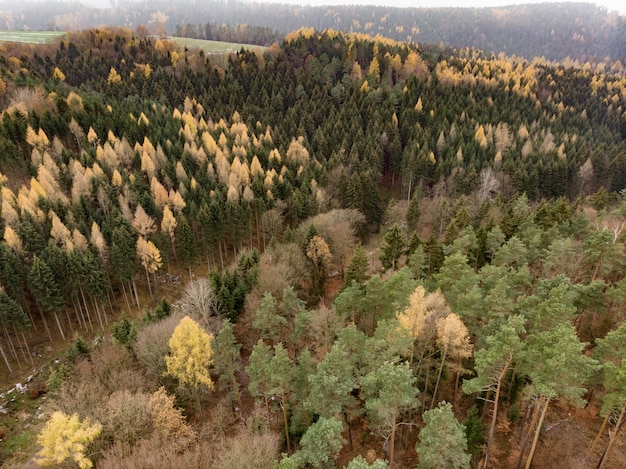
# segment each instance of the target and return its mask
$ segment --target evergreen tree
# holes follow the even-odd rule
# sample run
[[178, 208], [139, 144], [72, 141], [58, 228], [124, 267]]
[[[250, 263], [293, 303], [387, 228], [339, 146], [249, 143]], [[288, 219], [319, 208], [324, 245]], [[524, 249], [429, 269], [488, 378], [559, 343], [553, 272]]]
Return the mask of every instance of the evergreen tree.
[[380, 258], [384, 268], [388, 268], [397, 269], [397, 264], [399, 259], [403, 253], [406, 245], [406, 242], [400, 226], [395, 223], [385, 234], [383, 238], [383, 244], [381, 247], [381, 254]]
[[471, 456], [467, 453], [467, 440], [464, 426], [458, 422], [454, 415], [451, 404], [441, 401], [437, 407], [424, 413], [423, 418], [425, 425], [420, 431], [419, 440], [416, 444], [416, 450], [420, 458], [417, 468], [422, 469], [439, 469], [443, 468], [458, 469], [469, 469]]

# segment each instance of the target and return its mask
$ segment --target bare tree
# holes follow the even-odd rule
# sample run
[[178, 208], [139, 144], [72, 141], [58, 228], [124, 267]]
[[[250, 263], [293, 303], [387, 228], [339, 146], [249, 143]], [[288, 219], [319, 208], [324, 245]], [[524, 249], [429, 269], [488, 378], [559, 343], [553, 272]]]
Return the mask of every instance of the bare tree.
[[181, 303], [184, 314], [187, 314], [202, 325], [206, 329], [210, 331], [217, 331], [221, 322], [219, 315], [219, 307], [216, 295], [206, 278], [201, 278], [189, 282], [182, 296]]

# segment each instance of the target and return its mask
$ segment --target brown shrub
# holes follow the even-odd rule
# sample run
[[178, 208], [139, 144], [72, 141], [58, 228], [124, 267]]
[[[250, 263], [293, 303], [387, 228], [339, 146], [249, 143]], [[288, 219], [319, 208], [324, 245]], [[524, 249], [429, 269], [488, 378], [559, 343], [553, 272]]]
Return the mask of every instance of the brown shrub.
[[278, 434], [272, 432], [268, 432], [261, 434], [247, 432], [243, 432], [223, 442], [216, 450], [217, 455], [217, 462], [215, 467], [219, 469], [271, 469], [278, 456], [280, 446]]
[[180, 321], [180, 315], [173, 315], [156, 323], [147, 326], [138, 333], [135, 343], [133, 345], [133, 351], [148, 377], [160, 382], [162, 375], [166, 371], [165, 356], [169, 351], [168, 342], [175, 328]]
[[170, 468], [203, 469], [214, 467], [214, 449], [208, 442], [202, 442], [182, 453], [177, 451], [177, 443], [173, 438], [165, 440], [155, 435], [142, 441], [134, 447], [122, 442], [117, 443], [103, 453], [103, 457], [97, 464], [99, 469], [157, 469]]

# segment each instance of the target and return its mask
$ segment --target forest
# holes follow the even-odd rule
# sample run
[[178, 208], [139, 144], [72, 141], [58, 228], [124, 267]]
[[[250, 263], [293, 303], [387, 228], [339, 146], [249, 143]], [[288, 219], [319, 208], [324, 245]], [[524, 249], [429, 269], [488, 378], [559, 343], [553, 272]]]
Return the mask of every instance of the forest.
[[155, 34], [164, 34], [225, 41], [269, 45], [290, 32], [305, 27], [314, 27], [318, 30], [334, 29], [346, 33], [359, 33], [421, 44], [440, 44], [460, 48], [466, 47], [530, 59], [538, 57], [559, 61], [568, 57], [579, 62], [626, 59], [626, 18], [590, 3], [573, 2], [514, 5], [496, 8], [400, 8], [346, 5], [320, 6], [300, 6], [239, 0], [209, 0], [200, 2], [195, 0], [157, 1], [115, 0], [110, 8], [91, 8], [76, 1], [45, 2], [29, 0], [18, 2], [0, 1], [0, 30], [45, 30], [76, 31], [105, 24], [134, 29], [141, 24]]
[[216, 56], [146, 35], [144, 29], [100, 28], [66, 34], [58, 43], [45, 45], [3, 44], [0, 59], [0, 190], [0, 359], [6, 384], [25, 374], [56, 344], [65, 349], [24, 386], [0, 397], [0, 408], [10, 412], [20, 401], [36, 409], [29, 428], [17, 426], [22, 414], [0, 420], [0, 461], [10, 467], [25, 463], [105, 468], [379, 468], [619, 467], [626, 456], [621, 430], [626, 412], [626, 249], [626, 71], [622, 62], [556, 62], [397, 41], [379, 36], [307, 28], [294, 31], [265, 51]]

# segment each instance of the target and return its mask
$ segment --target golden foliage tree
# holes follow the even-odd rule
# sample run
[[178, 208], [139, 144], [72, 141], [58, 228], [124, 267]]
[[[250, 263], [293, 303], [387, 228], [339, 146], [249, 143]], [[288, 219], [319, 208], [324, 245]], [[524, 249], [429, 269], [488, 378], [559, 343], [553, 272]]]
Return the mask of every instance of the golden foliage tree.
[[100, 434], [102, 427], [100, 423], [93, 423], [88, 420], [81, 422], [77, 414], [69, 416], [62, 412], [58, 411], [53, 413], [50, 419], [38, 437], [38, 442], [42, 447], [36, 459], [37, 463], [44, 466], [57, 466], [68, 460], [72, 460], [82, 469], [87, 469], [93, 467], [93, 463], [85, 454], [88, 445]]
[[200, 325], [188, 316], [184, 316], [175, 328], [168, 343], [170, 354], [165, 358], [166, 364], [166, 374], [177, 379], [182, 388], [187, 388], [196, 398], [200, 410], [201, 404], [200, 400], [202, 388], [205, 387], [212, 391], [214, 384], [210, 375], [209, 369], [213, 362], [212, 342], [214, 338], [212, 334], [205, 332]]
[[455, 358], [460, 362], [463, 358], [467, 358], [471, 356], [473, 351], [473, 346], [469, 340], [469, 333], [467, 328], [461, 319], [456, 314], [452, 313], [443, 318], [438, 320], [436, 324], [437, 334], [437, 342], [440, 348], [442, 358], [438, 376], [434, 390], [431, 405], [432, 409], [436, 400], [437, 391], [446, 358], [449, 356]]

